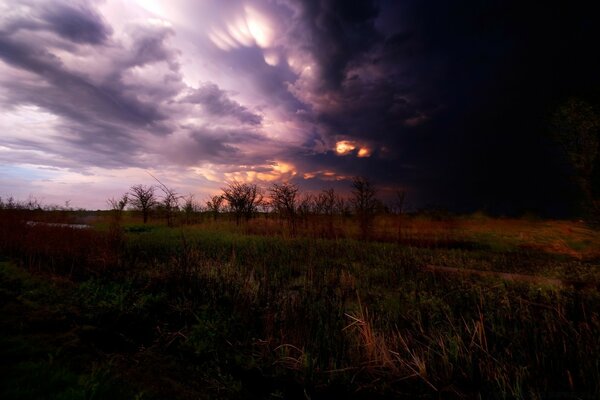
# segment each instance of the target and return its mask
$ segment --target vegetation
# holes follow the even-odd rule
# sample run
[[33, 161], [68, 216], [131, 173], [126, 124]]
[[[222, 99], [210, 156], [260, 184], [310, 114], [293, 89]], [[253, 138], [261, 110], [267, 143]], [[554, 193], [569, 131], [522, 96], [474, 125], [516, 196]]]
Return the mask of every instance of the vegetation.
[[[369, 241], [365, 237], [357, 203], [344, 200], [331, 189], [296, 201], [294, 187], [288, 187], [294, 194], [296, 224], [280, 223], [285, 202], [271, 207], [277, 217], [254, 218], [233, 208], [227, 213], [190, 206], [190, 210], [175, 211], [170, 225], [166, 219], [154, 219], [145, 224], [142, 215], [125, 209], [123, 198], [107, 213], [44, 209], [17, 202], [0, 202], [0, 293], [0, 399], [47, 398], [349, 398], [597, 398], [600, 394], [600, 233], [576, 222], [527, 219], [493, 219], [480, 214], [465, 217], [384, 212], [383, 206], [369, 213]], [[64, 224], [89, 223], [89, 229], [75, 229]]]
[[558, 107], [552, 118], [552, 134], [561, 147], [572, 167], [578, 184], [583, 193], [584, 207], [586, 211], [586, 218], [594, 225], [600, 225], [600, 111], [598, 107], [578, 98], [570, 98]]

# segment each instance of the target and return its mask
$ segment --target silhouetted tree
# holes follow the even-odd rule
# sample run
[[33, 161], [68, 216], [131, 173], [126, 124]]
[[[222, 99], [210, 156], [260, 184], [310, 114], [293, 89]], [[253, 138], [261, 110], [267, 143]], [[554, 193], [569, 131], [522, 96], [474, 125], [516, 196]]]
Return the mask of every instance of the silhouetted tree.
[[215, 220], [217, 220], [218, 216], [222, 209], [224, 199], [223, 195], [213, 195], [206, 203], [207, 209], [212, 213], [214, 221]]
[[314, 196], [310, 194], [305, 194], [302, 198], [299, 203], [298, 208], [298, 213], [304, 224], [306, 227], [308, 224], [308, 220], [311, 213], [315, 212], [315, 200]]
[[395, 200], [393, 206], [393, 211], [397, 214], [398, 218], [398, 229], [397, 227], [398, 235], [398, 240], [402, 240], [402, 223], [404, 207], [405, 200], [406, 194], [404, 190], [397, 190], [395, 194]]
[[116, 222], [120, 222], [124, 210], [129, 201], [128, 195], [127, 193], [122, 195], [120, 199], [111, 198], [106, 201], [111, 208], [113, 217]]
[[111, 198], [106, 201], [111, 208], [111, 218], [109, 226], [109, 237], [113, 246], [119, 246], [122, 244], [123, 236], [123, 230], [121, 224], [123, 212], [129, 201], [128, 194], [123, 194], [119, 199]]
[[183, 197], [183, 210], [185, 217], [185, 223], [188, 225], [192, 223], [194, 214], [198, 211], [199, 207], [197, 203], [195, 202], [193, 193], [188, 195], [189, 196]]
[[168, 226], [173, 226], [173, 221], [174, 215], [179, 209], [179, 201], [181, 198], [174, 189], [167, 187], [166, 185], [153, 175], [149, 173], [150, 176], [156, 180], [158, 184], [158, 188], [163, 192], [163, 198], [158, 205], [160, 205], [164, 213]]
[[376, 192], [372, 184], [368, 179], [361, 177], [354, 177], [352, 184], [352, 195], [351, 202], [359, 222], [361, 237], [364, 239], [368, 238], [371, 232], [375, 214], [379, 203], [375, 196]]
[[296, 201], [298, 190], [297, 185], [290, 183], [273, 183], [269, 189], [272, 206], [279, 216], [287, 220], [292, 233], [293, 235], [295, 233], [296, 223]]
[[155, 192], [156, 189], [155, 186], [149, 186], [138, 184], [140, 185], [135, 185], [130, 188], [129, 197], [130, 203], [133, 209], [140, 211], [142, 213], [143, 219], [144, 224], [147, 223], [148, 217], [153, 207], [155, 207], [158, 203]]
[[570, 98], [555, 111], [552, 120], [552, 134], [563, 150], [577, 175], [577, 181], [584, 195], [585, 207], [594, 223], [600, 223], [600, 190], [595, 183], [595, 175], [600, 174], [598, 170], [600, 162], [599, 156], [600, 152], [600, 110], [582, 99]]
[[334, 216], [336, 209], [336, 204], [337, 196], [333, 187], [328, 189], [323, 189], [319, 194], [316, 199], [316, 212], [319, 214], [324, 214], [330, 216]]
[[315, 212], [325, 216], [326, 223], [327, 228], [326, 232], [329, 238], [335, 235], [334, 222], [334, 216], [338, 210], [340, 196], [338, 196], [333, 188], [329, 188], [327, 189], [323, 189], [318, 195], [315, 200]]
[[242, 217], [248, 220], [252, 217], [263, 200], [262, 190], [255, 184], [243, 183], [233, 179], [225, 188], [222, 188], [223, 192], [223, 197], [227, 202], [236, 219], [236, 224], [239, 224]]

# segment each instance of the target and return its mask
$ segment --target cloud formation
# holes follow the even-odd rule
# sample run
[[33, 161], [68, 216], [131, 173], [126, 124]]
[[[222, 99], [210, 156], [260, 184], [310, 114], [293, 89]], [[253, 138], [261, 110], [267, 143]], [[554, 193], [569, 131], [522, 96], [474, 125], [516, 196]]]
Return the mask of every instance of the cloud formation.
[[[597, 64], [582, 52], [594, 37], [588, 12], [551, 4], [544, 10], [511, 2], [485, 4], [406, 1], [283, 0], [271, 2], [249, 0], [156, 2], [109, 0], [102, 2], [17, 0], [0, 4], [0, 166], [4, 168], [0, 183], [18, 193], [56, 189], [62, 181], [76, 197], [77, 182], [111, 182], [134, 185], [149, 169], [183, 191], [207, 193], [218, 189], [225, 179], [239, 178], [267, 183], [277, 179], [297, 181], [307, 188], [332, 185], [344, 186], [352, 175], [368, 175], [384, 189], [406, 187], [415, 206], [433, 202], [466, 208], [504, 203], [526, 208], [548, 194], [553, 186], [544, 174], [560, 175], [560, 165], [547, 161], [551, 151], [540, 135], [542, 113], [564, 94], [598, 86]], [[115, 195], [99, 183], [98, 201], [84, 206], [101, 206], [104, 198]], [[27, 172], [35, 183], [14, 184]]]

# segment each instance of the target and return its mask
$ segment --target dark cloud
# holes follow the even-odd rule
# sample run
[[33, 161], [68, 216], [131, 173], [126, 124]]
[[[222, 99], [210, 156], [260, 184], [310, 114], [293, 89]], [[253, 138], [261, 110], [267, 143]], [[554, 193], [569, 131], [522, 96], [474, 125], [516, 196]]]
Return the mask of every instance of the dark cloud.
[[302, 2], [304, 6], [301, 29], [307, 29], [309, 40], [306, 45], [319, 65], [323, 88], [337, 87], [344, 80], [344, 72], [349, 63], [362, 53], [368, 50], [381, 36], [374, 26], [374, 21], [379, 11], [375, 2], [367, 1], [321, 0]]
[[[598, 30], [590, 20], [591, 8], [554, 2], [541, 7], [514, 2], [432, 2], [407, 1], [355, 2], [366, 9], [355, 15], [342, 5], [335, 7], [328, 1], [312, 2], [305, 9], [305, 27], [310, 28], [311, 50], [319, 64], [323, 84], [318, 90], [316, 119], [321, 134], [331, 142], [338, 138], [346, 138], [369, 143], [389, 151], [358, 159], [329, 152], [310, 156], [318, 168], [335, 170], [342, 174], [365, 174], [387, 185], [409, 186], [412, 190], [410, 195], [421, 203], [436, 203], [463, 210], [482, 207], [495, 212], [519, 212], [528, 208], [549, 212], [566, 211], [572, 198], [572, 187], [552, 145], [545, 135], [548, 112], [567, 94], [591, 93], [599, 88], [598, 63], [590, 51]], [[358, 36], [350, 32], [352, 26], [357, 27]], [[557, 188], [568, 194], [556, 196]], [[349, 2], [350, 11], [354, 10], [355, 3]]]
[[105, 42], [111, 34], [112, 30], [105, 23], [100, 15], [92, 8], [84, 4], [54, 2], [50, 5], [40, 5], [40, 15], [43, 20], [49, 24], [51, 29], [64, 38], [76, 43], [87, 43], [97, 45]]
[[0, 28], [1, 35], [11, 35], [22, 30], [53, 32], [63, 39], [73, 43], [98, 45], [106, 42], [112, 33], [112, 29], [88, 1], [54, 1], [50, 4], [41, 1], [31, 0], [22, 0], [17, 4], [6, 4], [4, 19]]
[[252, 112], [245, 107], [230, 98], [226, 91], [222, 90], [215, 83], [205, 82], [200, 85], [200, 87], [192, 91], [192, 93], [185, 97], [184, 101], [196, 104], [200, 104], [206, 112], [214, 116], [229, 117], [236, 119], [241, 123], [253, 125], [260, 125], [262, 120], [262, 116]]

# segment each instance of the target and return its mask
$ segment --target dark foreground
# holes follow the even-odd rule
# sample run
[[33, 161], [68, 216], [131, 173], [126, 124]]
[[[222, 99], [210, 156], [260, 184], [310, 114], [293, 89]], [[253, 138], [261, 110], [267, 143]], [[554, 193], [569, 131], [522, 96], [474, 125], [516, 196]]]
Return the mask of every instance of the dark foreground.
[[[565, 248], [556, 247], [550, 239], [558, 223], [519, 224], [520, 235], [512, 240], [507, 222], [487, 220], [482, 229], [455, 230], [427, 241], [417, 234], [397, 242], [363, 242], [348, 238], [285, 237], [250, 234], [251, 229], [217, 223], [175, 228], [126, 224], [118, 229], [100, 223], [94, 229], [77, 230], [59, 226], [32, 225], [5, 219], [1, 229], [0, 298], [0, 399], [55, 399], [336, 398], [598, 398], [600, 394], [600, 262], [593, 248], [598, 235], [573, 224], [565, 234]], [[451, 238], [460, 235], [460, 247]]]

